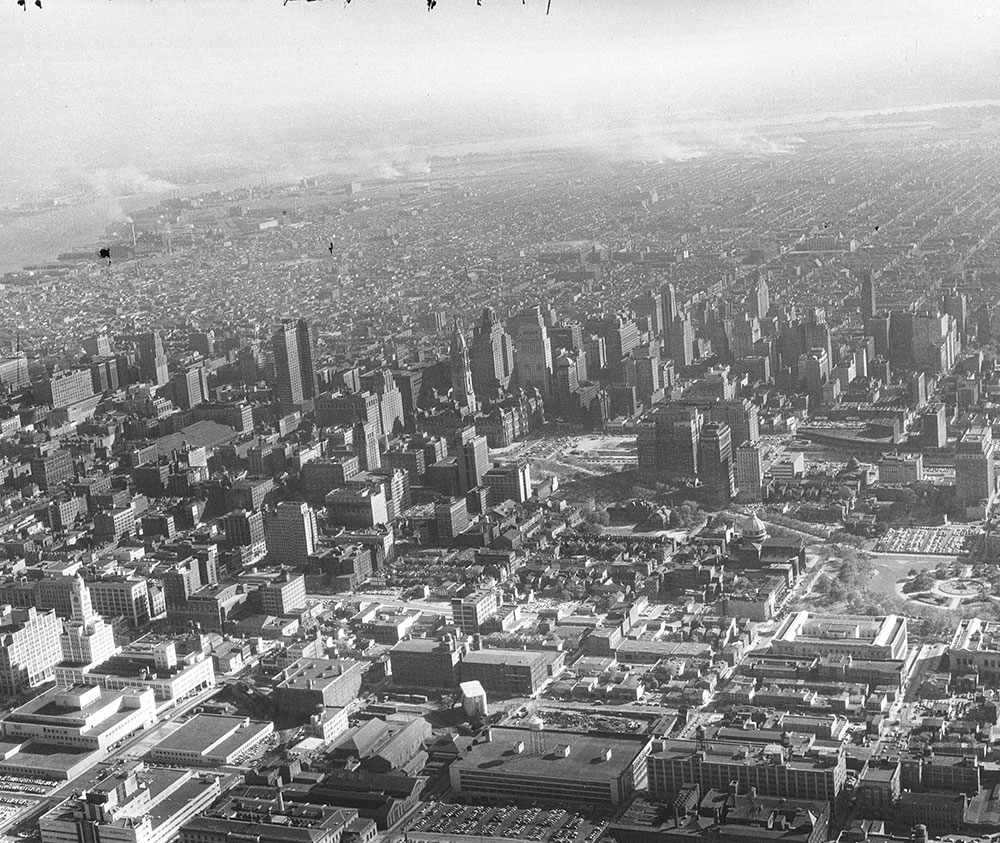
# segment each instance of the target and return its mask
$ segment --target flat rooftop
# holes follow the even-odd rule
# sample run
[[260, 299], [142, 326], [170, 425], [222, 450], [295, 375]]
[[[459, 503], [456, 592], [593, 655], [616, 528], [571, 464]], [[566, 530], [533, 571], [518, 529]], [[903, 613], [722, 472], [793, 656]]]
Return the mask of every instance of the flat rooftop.
[[66, 771], [85, 761], [94, 754], [95, 750], [90, 748], [78, 748], [42, 743], [32, 741], [22, 745], [18, 752], [0, 763], [22, 767], [33, 767], [43, 774], [50, 770]]
[[62, 719], [68, 722], [80, 722], [105, 708], [116, 698], [124, 696], [125, 692], [108, 690], [101, 687], [94, 701], [83, 705], [68, 705], [60, 701], [61, 696], [80, 696], [88, 692], [93, 693], [93, 686], [83, 686], [59, 685], [47, 691], [14, 710], [8, 718], [19, 719], [45, 718]]
[[481, 741], [470, 748], [467, 754], [454, 762], [458, 768], [511, 776], [546, 777], [604, 782], [618, 778], [632, 763], [648, 742], [648, 738], [546, 730], [540, 733], [544, 742], [541, 751], [532, 751], [532, 738], [538, 734], [526, 729], [506, 727], [492, 727], [492, 741]]
[[[676, 739], [660, 741], [660, 748], [651, 753], [650, 757], [670, 761], [693, 761], [699, 752], [705, 752], [705, 763], [751, 766], [767, 766], [775, 764], [774, 757], [781, 746], [772, 744], [763, 746], [753, 746], [736, 742], [708, 741], [701, 750], [697, 741]], [[814, 755], [786, 755], [784, 761], [786, 767], [801, 770], [821, 770], [831, 768], [836, 758], [835, 754], [820, 754]]]
[[816, 614], [806, 611], [801, 611], [790, 616], [781, 624], [774, 637], [774, 642], [813, 641], [818, 644], [842, 641], [849, 641], [876, 646], [884, 646], [890, 643], [901, 625], [906, 621], [895, 614], [881, 617], [839, 614]]
[[253, 731], [258, 731], [267, 725], [258, 721], [247, 722], [244, 717], [204, 714], [197, 714], [172, 733], [156, 744], [155, 750], [175, 752], [199, 753], [204, 754], [216, 747], [238, 732], [245, 729], [248, 738]]
[[278, 687], [304, 689], [320, 689], [325, 686], [335, 683], [359, 664], [352, 660], [314, 659], [304, 658], [296, 662], [290, 669], [289, 675], [282, 681]]
[[540, 651], [532, 651], [497, 649], [484, 649], [482, 650], [472, 650], [463, 657], [463, 662], [471, 664], [501, 664], [525, 666], [533, 666], [544, 660], [544, 654]]

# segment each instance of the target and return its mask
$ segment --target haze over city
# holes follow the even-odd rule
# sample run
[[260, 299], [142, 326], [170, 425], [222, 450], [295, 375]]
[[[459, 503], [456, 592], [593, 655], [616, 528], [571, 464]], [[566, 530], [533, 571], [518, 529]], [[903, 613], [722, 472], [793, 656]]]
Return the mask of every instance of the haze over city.
[[0, 11], [0, 682], [0, 843], [999, 843], [1000, 832], [1000, 6], [987, 2], [816, 0], [43, 0], [5, 1]]

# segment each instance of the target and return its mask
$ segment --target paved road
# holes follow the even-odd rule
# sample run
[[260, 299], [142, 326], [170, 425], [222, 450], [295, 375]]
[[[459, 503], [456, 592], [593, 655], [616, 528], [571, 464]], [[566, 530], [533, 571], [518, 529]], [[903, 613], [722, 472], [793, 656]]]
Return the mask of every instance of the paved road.
[[923, 677], [927, 670], [934, 668], [938, 663], [941, 656], [945, 650], [945, 644], [922, 645], [910, 675], [904, 696], [904, 702], [914, 702], [917, 698]]

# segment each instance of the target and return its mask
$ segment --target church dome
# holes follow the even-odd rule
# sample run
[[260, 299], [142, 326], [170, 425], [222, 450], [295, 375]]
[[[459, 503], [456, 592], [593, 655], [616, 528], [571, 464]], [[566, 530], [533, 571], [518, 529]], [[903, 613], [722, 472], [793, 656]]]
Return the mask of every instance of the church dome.
[[755, 543], [762, 542], [767, 536], [767, 529], [765, 525], [758, 516], [755, 514], [748, 518], [744, 525], [742, 533], [742, 537], [747, 540]]

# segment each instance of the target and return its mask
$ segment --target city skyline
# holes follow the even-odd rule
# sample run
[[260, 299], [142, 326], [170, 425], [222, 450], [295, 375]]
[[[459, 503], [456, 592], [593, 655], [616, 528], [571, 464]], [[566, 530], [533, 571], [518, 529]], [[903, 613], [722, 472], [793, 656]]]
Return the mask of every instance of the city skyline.
[[466, 839], [489, 843], [995, 843], [1000, 836], [1000, 145], [1000, 9], [983, 2], [776, 0], [327, 0], [44, 0], [0, 9], [0, 168], [0, 843], [436, 843]]

